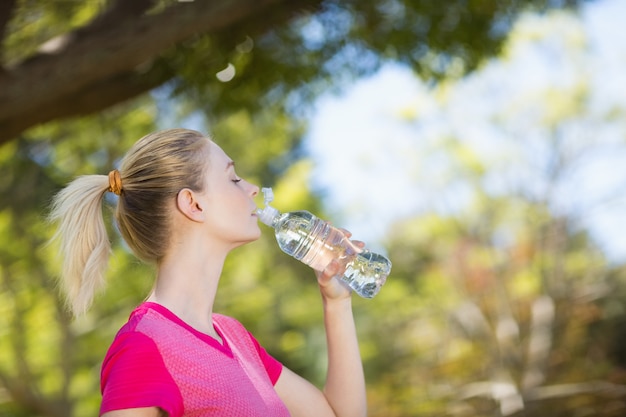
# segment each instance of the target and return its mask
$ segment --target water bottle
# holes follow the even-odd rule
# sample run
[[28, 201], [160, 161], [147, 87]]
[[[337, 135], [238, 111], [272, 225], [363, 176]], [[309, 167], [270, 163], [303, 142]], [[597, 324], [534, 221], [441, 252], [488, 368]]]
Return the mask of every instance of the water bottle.
[[357, 247], [338, 229], [307, 211], [298, 211], [282, 213], [268, 204], [273, 200], [273, 193], [271, 188], [263, 188], [265, 208], [256, 210], [261, 222], [275, 229], [275, 235], [280, 249], [284, 252], [318, 271], [322, 271], [333, 259], [337, 259], [346, 266], [344, 274], [340, 279], [359, 295], [365, 298], [373, 298], [380, 290], [391, 270], [391, 263], [386, 257]]

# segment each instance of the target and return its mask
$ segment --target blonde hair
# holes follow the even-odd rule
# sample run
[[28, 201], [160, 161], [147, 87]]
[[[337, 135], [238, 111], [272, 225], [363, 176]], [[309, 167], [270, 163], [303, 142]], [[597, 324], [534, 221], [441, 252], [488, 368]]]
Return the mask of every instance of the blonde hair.
[[[137, 257], [148, 263], [158, 263], [166, 253], [170, 233], [170, 204], [182, 188], [189, 188], [199, 192], [204, 186], [210, 139], [196, 131], [185, 129], [170, 129], [152, 133], [143, 137], [130, 149], [120, 164], [121, 191], [118, 198], [115, 219], [123, 238]], [[49, 220], [60, 223], [53, 239], [60, 241], [60, 250], [63, 260], [61, 284], [71, 310], [76, 315], [84, 313], [89, 307], [97, 290], [103, 287], [105, 282], [105, 271], [111, 251], [111, 247], [104, 221], [102, 203], [106, 192], [111, 190], [108, 175], [87, 175], [76, 178], [54, 197]]]

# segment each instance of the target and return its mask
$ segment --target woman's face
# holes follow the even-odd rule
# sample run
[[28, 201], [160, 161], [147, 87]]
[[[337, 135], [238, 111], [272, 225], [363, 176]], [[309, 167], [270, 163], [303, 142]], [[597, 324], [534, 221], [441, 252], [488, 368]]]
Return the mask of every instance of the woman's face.
[[259, 191], [258, 186], [249, 183], [238, 176], [235, 170], [235, 164], [218, 145], [211, 141], [210, 144], [208, 168], [205, 187], [201, 197], [205, 204], [206, 210], [208, 231], [214, 237], [234, 247], [253, 241], [259, 238], [261, 234], [256, 213], [257, 206], [254, 200]]

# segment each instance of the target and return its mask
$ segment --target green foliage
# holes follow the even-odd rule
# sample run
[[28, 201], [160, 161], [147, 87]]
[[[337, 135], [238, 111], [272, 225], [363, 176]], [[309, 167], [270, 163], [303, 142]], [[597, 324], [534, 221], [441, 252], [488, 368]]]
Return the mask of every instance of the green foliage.
[[[127, 284], [108, 305], [98, 304], [90, 316], [74, 321], [68, 314], [54, 279], [59, 267], [55, 249], [47, 244], [53, 232], [46, 218], [51, 195], [76, 175], [107, 172], [128, 146], [137, 139], [138, 132], [144, 133], [154, 128], [148, 108], [137, 107], [138, 102], [131, 106], [122, 106], [90, 119], [82, 119], [61, 125], [49, 125], [32, 131], [29, 136], [0, 149], [0, 170], [5, 179], [0, 190], [0, 226], [4, 242], [0, 247], [0, 294], [4, 301], [1, 327], [4, 333], [0, 343], [3, 353], [0, 363], [0, 377], [11, 401], [0, 402], [0, 415], [33, 415], [68, 416], [75, 407], [83, 415], [95, 415], [99, 402], [99, 363], [118, 322], [129, 313], [115, 306], [115, 301], [128, 297], [129, 291], [138, 290]], [[133, 269], [127, 253], [121, 253], [127, 258], [125, 271]]]
[[[301, 116], [315, 97], [325, 91], [343, 89], [359, 76], [371, 74], [387, 61], [405, 63], [425, 80], [434, 82], [461, 76], [479, 66], [486, 57], [497, 55], [515, 17], [523, 11], [544, 11], [554, 7], [571, 7], [578, 4], [577, 0], [479, 1], [456, 0], [447, 2], [444, 8], [439, 1], [420, 1], [388, 0], [375, 2], [330, 0], [323, 2], [320, 10], [261, 33], [255, 32], [255, 21], [212, 37], [203, 36], [167, 52], [159, 63], [173, 70], [178, 75], [174, 81], [175, 92], [191, 102], [194, 109], [204, 109], [212, 120], [244, 109], [256, 113], [269, 106], [279, 106]], [[234, 77], [225, 81], [219, 82], [215, 75], [229, 65], [234, 69]]]
[[[310, 163], [301, 157], [299, 145], [304, 127], [291, 111], [333, 82], [340, 86], [356, 75], [372, 71], [385, 59], [403, 60], [431, 79], [457, 75], [478, 65], [482, 57], [495, 52], [521, 2], [495, 1], [409, 2], [327, 2], [322, 12], [252, 39], [245, 30], [212, 38], [200, 37], [167, 53], [157, 64], [175, 68], [180, 77], [172, 84], [178, 101], [164, 111], [154, 96], [142, 97], [92, 117], [40, 126], [0, 149], [0, 354], [0, 416], [95, 416], [99, 406], [99, 367], [108, 345], [134, 306], [144, 299], [151, 287], [155, 270], [134, 260], [112, 226], [109, 233], [114, 243], [106, 291], [97, 296], [91, 312], [77, 320], [69, 317], [54, 281], [59, 268], [55, 248], [46, 245], [54, 229], [44, 220], [51, 196], [75, 175], [108, 172], [136, 139], [157, 128], [174, 126], [200, 109], [212, 136], [237, 162], [237, 173], [254, 183], [275, 188], [275, 206], [283, 211], [305, 208], [325, 218], [320, 202], [309, 190]], [[426, 214], [405, 220], [387, 239], [394, 268], [385, 287], [374, 300], [353, 300], [366, 372], [371, 416], [421, 416], [580, 415], [616, 416], [624, 413], [625, 357], [623, 353], [626, 279], [623, 267], [610, 266], [584, 233], [575, 231], [565, 218], [554, 218], [545, 206], [518, 196], [490, 197], [482, 190], [480, 179], [491, 169], [470, 150], [451, 139], [442, 145], [472, 188], [474, 199], [472, 209], [455, 217]], [[325, 349], [320, 298], [312, 271], [278, 250], [272, 230], [264, 227], [261, 240], [236, 250], [226, 261], [215, 310], [239, 318], [278, 359], [321, 387], [325, 374]], [[82, 24], [102, 7], [102, 2], [58, 2], [22, 1], [15, 27], [5, 46], [9, 59], [25, 57], [42, 40]], [[215, 82], [215, 72], [232, 62], [237, 72], [231, 82]], [[578, 111], [560, 101], [547, 124]], [[109, 221], [113, 199], [108, 199], [104, 212]], [[550, 2], [528, 2], [542, 8]], [[514, 411], [521, 400], [526, 411]], [[498, 238], [506, 231], [506, 243]]]
[[[606, 330], [606, 305], [621, 305], [619, 292], [623, 291], [623, 282], [608, 278], [606, 265], [601, 254], [583, 236], [570, 236], [561, 220], [549, 218], [542, 206], [524, 205], [525, 219], [514, 222], [515, 237], [509, 245], [493, 245], [493, 238], [499, 227], [523, 203], [504, 205], [492, 200], [461, 223], [458, 219], [435, 216], [414, 219], [398, 225], [389, 249], [394, 263], [394, 271], [384, 289], [367, 311], [375, 323], [360, 323], [365, 339], [375, 342], [364, 351], [366, 370], [380, 382], [371, 385], [370, 399], [373, 415], [397, 416], [412, 415], [493, 415], [569, 415], [582, 406], [594, 415], [618, 415], [626, 408], [621, 395], [624, 379], [616, 374]], [[372, 337], [382, 329], [386, 332], [383, 338]], [[497, 216], [484, 217], [486, 207]], [[606, 381], [603, 389], [599, 390], [597, 381]], [[604, 398], [611, 399], [612, 407], [606, 407]], [[547, 244], [559, 241], [564, 245]]]
[[4, 54], [3, 58], [5, 62], [12, 62], [24, 59], [34, 53], [46, 42], [71, 30], [79, 28], [94, 18], [104, 8], [105, 0], [92, 0], [84, 2], [66, 1], [52, 1], [18, 0], [15, 14], [11, 20], [7, 29], [7, 35], [4, 41]]

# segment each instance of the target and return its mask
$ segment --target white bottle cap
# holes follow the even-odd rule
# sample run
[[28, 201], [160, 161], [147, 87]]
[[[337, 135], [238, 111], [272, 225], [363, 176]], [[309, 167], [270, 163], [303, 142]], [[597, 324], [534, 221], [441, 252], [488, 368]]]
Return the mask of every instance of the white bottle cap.
[[264, 201], [265, 207], [262, 209], [258, 208], [256, 212], [261, 222], [269, 226], [273, 227], [274, 219], [281, 213], [276, 209], [268, 204], [274, 199], [273, 192], [271, 188], [261, 188], [264, 195]]

